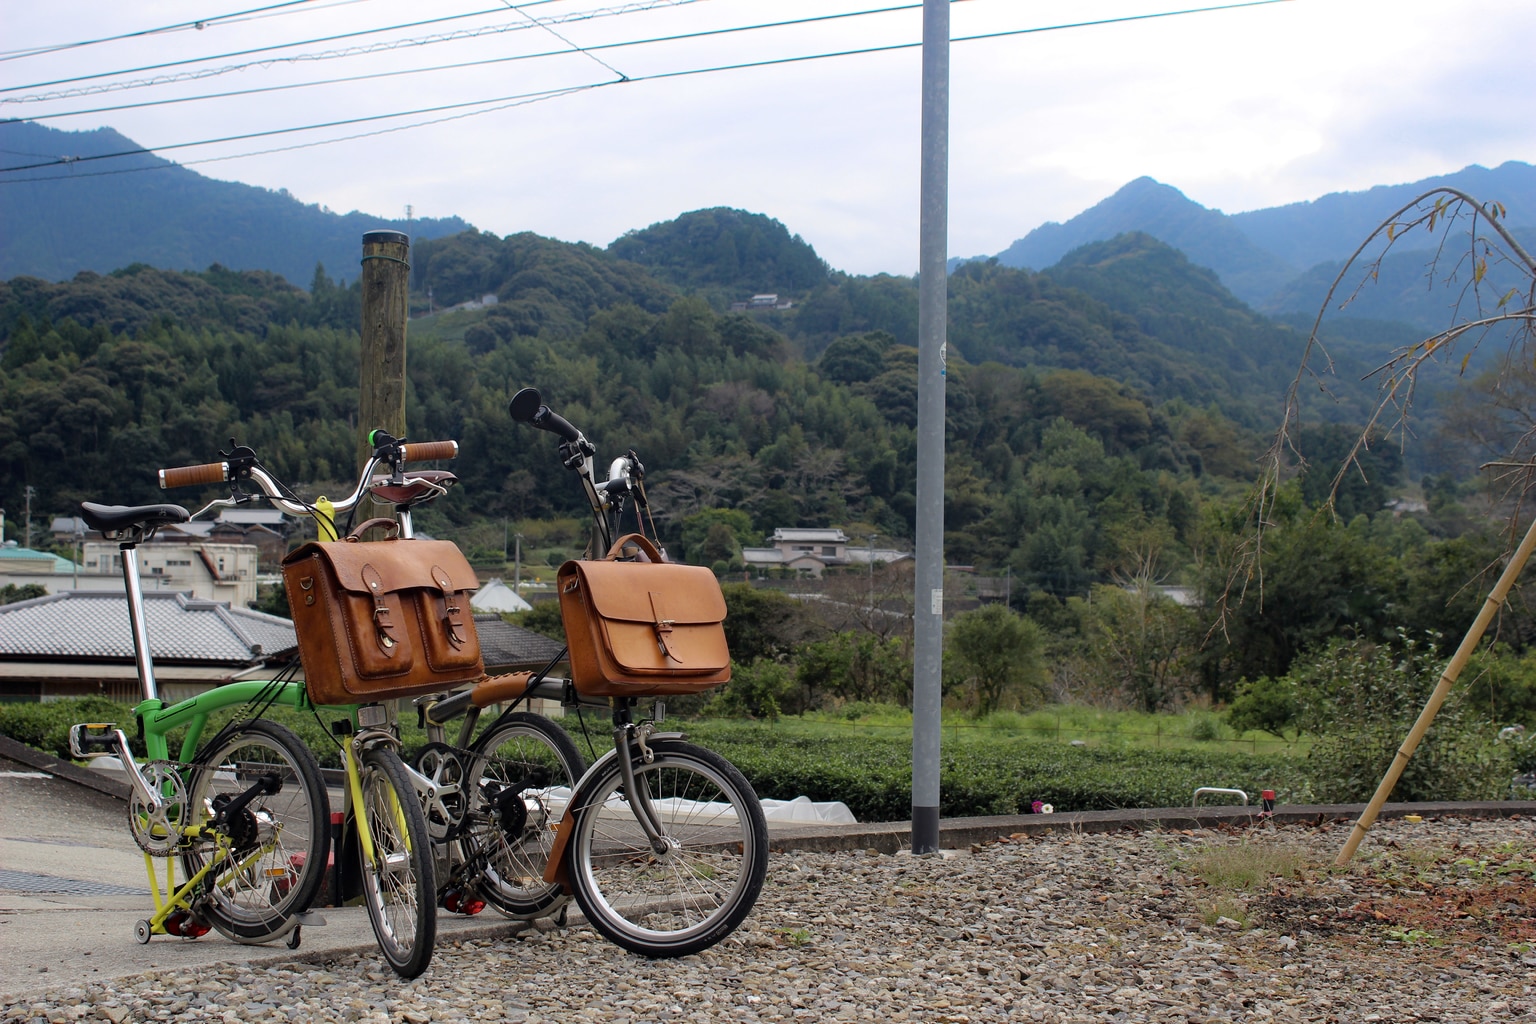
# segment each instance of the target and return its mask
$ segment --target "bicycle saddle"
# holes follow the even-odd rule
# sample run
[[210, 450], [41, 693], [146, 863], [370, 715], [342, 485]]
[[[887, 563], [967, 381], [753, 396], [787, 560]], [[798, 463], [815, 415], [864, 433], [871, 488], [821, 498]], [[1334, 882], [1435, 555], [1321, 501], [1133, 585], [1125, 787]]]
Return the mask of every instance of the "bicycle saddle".
[[370, 493], [381, 500], [394, 505], [412, 505], [430, 500], [446, 492], [459, 479], [452, 472], [444, 470], [407, 471], [403, 484], [394, 484], [383, 478], [369, 486]]
[[181, 506], [173, 504], [156, 504], [140, 506], [103, 505], [91, 502], [82, 502], [80, 506], [82, 519], [93, 529], [106, 534], [137, 528], [149, 531], [165, 526], [190, 521], [191, 513]]

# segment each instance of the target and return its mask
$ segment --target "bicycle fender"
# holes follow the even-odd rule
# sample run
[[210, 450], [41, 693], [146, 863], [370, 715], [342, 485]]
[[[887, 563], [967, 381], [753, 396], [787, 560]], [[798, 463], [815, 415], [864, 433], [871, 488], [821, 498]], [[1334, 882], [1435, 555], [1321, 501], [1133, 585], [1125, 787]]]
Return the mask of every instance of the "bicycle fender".
[[543, 880], [549, 884], [559, 883], [564, 894], [568, 895], [574, 892], [571, 885], [568, 860], [570, 839], [574, 831], [575, 816], [569, 813], [564, 815], [557, 826], [555, 839], [544, 871]]

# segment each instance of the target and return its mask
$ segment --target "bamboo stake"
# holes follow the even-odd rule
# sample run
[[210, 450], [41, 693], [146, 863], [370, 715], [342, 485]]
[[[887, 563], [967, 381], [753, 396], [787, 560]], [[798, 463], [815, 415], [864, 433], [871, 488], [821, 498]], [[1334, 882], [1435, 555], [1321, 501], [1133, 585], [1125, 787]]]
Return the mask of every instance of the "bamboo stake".
[[1523, 540], [1501, 575], [1399, 750], [1371, 800], [1355, 824], [1349, 837], [1336, 859], [1335, 866], [1342, 867], [1349, 862], [1400, 778], [1406, 766], [1472, 654], [1480, 642], [1489, 624], [1506, 599], [1510, 589], [1536, 548], [1536, 521], [1534, 519]]

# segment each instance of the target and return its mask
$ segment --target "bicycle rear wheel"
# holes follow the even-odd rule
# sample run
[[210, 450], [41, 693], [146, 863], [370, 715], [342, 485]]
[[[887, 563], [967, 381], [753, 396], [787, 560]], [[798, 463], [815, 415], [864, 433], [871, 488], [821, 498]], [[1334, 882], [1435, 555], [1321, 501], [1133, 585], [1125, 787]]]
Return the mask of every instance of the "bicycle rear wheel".
[[753, 908], [766, 874], [768, 850], [767, 829], [759, 801], [749, 783], [731, 763], [715, 752], [676, 740], [652, 740], [653, 762], [635, 764], [636, 786], [644, 786], [662, 827], [665, 850], [656, 851], [640, 826], [625, 793], [617, 760], [581, 790], [572, 839], [570, 874], [577, 902], [594, 928], [627, 950], [655, 958], [684, 956], [708, 948], [730, 934]]
[[[196, 909], [215, 928], [236, 942], [261, 942], [284, 936], [293, 926], [292, 918], [309, 907], [326, 875], [330, 839], [328, 794], [313, 754], [289, 729], [271, 721], [253, 720], [234, 725], [192, 767], [187, 793], [194, 821], [206, 825], [233, 800], [250, 796], [243, 809], [227, 815], [218, 832], [228, 839], [231, 851], [227, 861], [215, 865]], [[180, 858], [189, 879], [216, 857], [218, 849], [212, 840], [200, 838]]]
[[361, 884], [370, 921], [384, 956], [394, 970], [405, 979], [418, 977], [430, 963], [436, 936], [435, 877], [429, 831], [420, 801], [400, 757], [388, 748], [364, 748], [358, 763], [363, 805], [356, 809], [359, 828], [368, 828], [374, 852], [371, 861], [364, 855], [361, 859]]
[[565, 730], [541, 715], [516, 711], [498, 720], [472, 747], [473, 759], [466, 776], [469, 807], [460, 838], [465, 864], [477, 891], [503, 914], [516, 918], [536, 918], [561, 901], [561, 886], [544, 882], [543, 875], [554, 836], [550, 826], [559, 818], [586, 766], [578, 749]]

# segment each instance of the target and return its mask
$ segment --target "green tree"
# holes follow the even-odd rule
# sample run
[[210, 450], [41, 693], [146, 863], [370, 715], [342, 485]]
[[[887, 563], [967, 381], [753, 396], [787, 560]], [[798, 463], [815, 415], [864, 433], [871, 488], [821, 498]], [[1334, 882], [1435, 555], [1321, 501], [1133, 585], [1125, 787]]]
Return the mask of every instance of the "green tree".
[[803, 605], [781, 591], [755, 588], [747, 584], [733, 583], [722, 586], [727, 608], [727, 615], [724, 625], [727, 644], [734, 662], [745, 666], [760, 660], [787, 662], [806, 638], [811, 627]]
[[800, 650], [796, 668], [796, 680], [805, 690], [807, 706], [817, 706], [826, 695], [845, 701], [910, 704], [912, 662], [904, 644], [897, 638], [881, 639], [871, 633], [837, 633], [827, 639], [806, 645]]
[[958, 616], [948, 624], [946, 668], [956, 683], [969, 687], [977, 715], [985, 715], [1006, 705], [1026, 706], [1043, 700], [1047, 678], [1041, 655], [1045, 644], [1044, 633], [1036, 623], [999, 604], [989, 604]]

